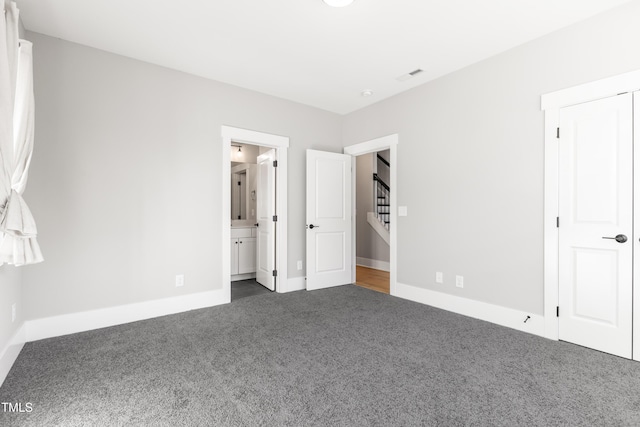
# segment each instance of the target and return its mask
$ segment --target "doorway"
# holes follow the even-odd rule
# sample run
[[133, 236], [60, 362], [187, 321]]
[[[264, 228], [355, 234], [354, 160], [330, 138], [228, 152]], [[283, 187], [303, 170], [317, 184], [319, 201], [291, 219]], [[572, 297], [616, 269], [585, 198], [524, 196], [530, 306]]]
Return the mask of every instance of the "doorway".
[[[358, 283], [395, 296], [397, 269], [397, 175], [396, 166], [397, 162], [398, 134], [393, 134], [388, 136], [345, 147], [344, 153], [352, 156], [352, 168], [355, 172], [353, 182], [353, 225], [352, 229], [353, 261], [352, 283]], [[362, 234], [358, 235], [358, 219], [360, 215], [360, 227], [378, 227], [380, 233], [376, 232], [374, 239], [386, 240], [381, 236], [386, 234], [387, 241], [377, 243], [378, 253], [362, 251], [358, 254], [358, 245], [371, 245]], [[378, 255], [388, 250], [388, 261], [374, 259], [386, 257]], [[360, 186], [357, 174], [361, 175]], [[378, 152], [384, 160], [378, 159]], [[358, 165], [362, 166], [358, 172]], [[373, 173], [377, 175], [375, 181]], [[375, 215], [378, 210], [380, 215]]]
[[[356, 282], [356, 190], [356, 179], [352, 176], [357, 169], [355, 157], [388, 149], [390, 164], [395, 164], [397, 156], [398, 134], [388, 136], [345, 147], [344, 154], [307, 150], [306, 193], [307, 265], [306, 290], [314, 290], [347, 284], [352, 284]], [[397, 205], [395, 193], [391, 193], [388, 199], [389, 237], [389, 293], [396, 296], [396, 279], [397, 239], [395, 234], [397, 217], [396, 211]], [[393, 189], [396, 184], [396, 168], [391, 167], [390, 171], [389, 184]]]
[[390, 150], [386, 149], [356, 156], [355, 182], [356, 218], [355, 222], [356, 234], [356, 285], [382, 293], [389, 294], [390, 246], [390, 195], [392, 190], [389, 184], [391, 171]]
[[640, 361], [640, 316], [633, 314], [640, 304], [640, 292], [636, 275], [640, 268], [639, 236], [636, 225], [640, 223], [640, 174], [636, 168], [640, 166], [640, 150], [633, 149], [640, 127], [640, 70], [543, 95], [541, 99], [541, 108], [545, 113], [544, 305], [545, 337], [556, 340], [562, 340]]
[[[236, 246], [241, 247], [240, 241], [258, 246], [259, 237], [255, 225], [258, 221], [259, 210], [258, 206], [260, 201], [256, 190], [256, 216], [253, 220], [249, 218], [240, 221], [247, 221], [247, 230], [240, 230], [240, 235], [236, 236], [237, 232], [232, 235], [231, 207], [231, 172], [232, 150], [242, 149], [244, 145], [255, 147], [259, 151], [272, 152], [273, 158], [271, 166], [278, 169], [278, 179], [274, 181], [275, 194], [271, 200], [275, 214], [271, 216], [271, 225], [274, 243], [269, 265], [272, 290], [283, 292], [287, 292], [287, 231], [286, 227], [287, 215], [287, 151], [290, 140], [286, 137], [227, 126], [222, 126], [222, 151], [221, 162], [222, 176], [221, 183], [222, 205], [221, 217], [222, 237], [222, 264], [221, 275], [223, 290], [227, 298], [226, 302], [231, 302], [231, 283], [233, 254]], [[251, 203], [245, 202], [247, 212], [251, 211]], [[254, 259], [256, 267], [260, 264], [261, 259]], [[251, 189], [243, 192], [251, 197]], [[258, 167], [256, 173], [261, 173]]]

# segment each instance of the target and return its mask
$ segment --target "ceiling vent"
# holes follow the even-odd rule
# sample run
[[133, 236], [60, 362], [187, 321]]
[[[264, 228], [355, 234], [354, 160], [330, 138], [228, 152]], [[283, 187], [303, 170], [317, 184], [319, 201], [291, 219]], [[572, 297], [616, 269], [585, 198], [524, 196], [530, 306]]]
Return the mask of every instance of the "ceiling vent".
[[422, 73], [424, 71], [421, 69], [417, 69], [415, 70], [410, 72], [406, 74], [400, 76], [395, 79], [398, 81], [403, 82], [410, 79], [418, 74]]

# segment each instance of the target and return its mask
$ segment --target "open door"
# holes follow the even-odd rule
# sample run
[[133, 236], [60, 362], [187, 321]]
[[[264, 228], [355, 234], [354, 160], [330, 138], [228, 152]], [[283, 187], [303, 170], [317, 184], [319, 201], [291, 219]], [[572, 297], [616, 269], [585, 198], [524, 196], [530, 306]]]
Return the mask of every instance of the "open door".
[[257, 230], [256, 281], [272, 291], [275, 291], [275, 282], [276, 278], [274, 273], [275, 267], [275, 193], [276, 178], [275, 169], [275, 151], [273, 149], [257, 157], [258, 167], [257, 197], [256, 206]]
[[352, 267], [351, 229], [352, 225], [351, 194], [351, 163], [352, 157], [349, 155], [311, 150], [307, 150], [306, 214], [307, 220], [306, 246], [307, 274], [306, 290], [313, 290], [342, 285], [351, 283]]

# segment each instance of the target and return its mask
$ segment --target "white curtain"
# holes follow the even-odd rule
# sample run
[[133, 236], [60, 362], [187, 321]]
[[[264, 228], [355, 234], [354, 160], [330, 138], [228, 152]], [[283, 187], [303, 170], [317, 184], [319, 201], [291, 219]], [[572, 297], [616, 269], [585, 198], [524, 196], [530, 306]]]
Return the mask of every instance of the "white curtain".
[[6, 263], [18, 266], [41, 262], [43, 258], [36, 239], [37, 231], [34, 219], [22, 195], [25, 189], [28, 175], [28, 170], [33, 150], [34, 128], [34, 107], [32, 57], [32, 46], [30, 42], [18, 38], [18, 22], [19, 12], [14, 2], [3, 2], [4, 16], [0, 21], [0, 247], [0, 265]]

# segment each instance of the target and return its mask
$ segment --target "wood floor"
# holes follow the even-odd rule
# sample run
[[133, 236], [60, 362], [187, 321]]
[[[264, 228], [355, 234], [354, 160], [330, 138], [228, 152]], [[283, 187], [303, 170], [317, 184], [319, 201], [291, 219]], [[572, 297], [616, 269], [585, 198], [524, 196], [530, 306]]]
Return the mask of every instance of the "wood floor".
[[356, 285], [372, 290], [383, 293], [388, 294], [390, 293], [390, 276], [389, 272], [383, 271], [357, 265], [356, 268]]

